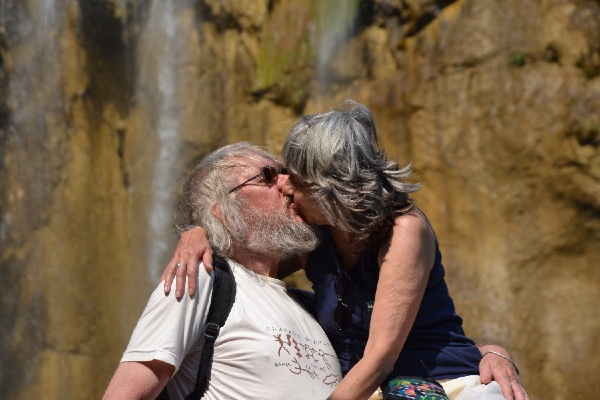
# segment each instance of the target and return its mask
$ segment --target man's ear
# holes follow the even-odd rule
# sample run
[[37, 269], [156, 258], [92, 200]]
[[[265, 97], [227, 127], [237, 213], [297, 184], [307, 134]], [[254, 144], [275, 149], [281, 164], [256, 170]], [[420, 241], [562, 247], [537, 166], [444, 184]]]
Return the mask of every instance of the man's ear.
[[223, 222], [219, 208], [217, 204], [215, 203], [214, 202], [211, 206], [211, 210], [213, 214], [219, 221]]

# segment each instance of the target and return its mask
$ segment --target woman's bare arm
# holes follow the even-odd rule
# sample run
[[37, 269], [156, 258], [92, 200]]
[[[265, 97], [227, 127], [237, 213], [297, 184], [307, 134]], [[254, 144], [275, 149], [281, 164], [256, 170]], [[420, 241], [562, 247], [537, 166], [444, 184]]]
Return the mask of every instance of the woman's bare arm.
[[177, 298], [182, 298], [187, 277], [189, 295], [191, 296], [195, 293], [197, 285], [197, 272], [201, 259], [207, 272], [212, 271], [212, 252], [208, 238], [204, 229], [198, 227], [190, 229], [182, 233], [174, 254], [162, 274], [161, 281], [164, 280], [164, 291], [167, 296], [170, 292], [173, 279], [176, 278], [176, 289], [175, 293]]
[[[205, 229], [199, 228], [193, 228], [184, 232], [181, 236], [174, 254], [162, 274], [161, 281], [164, 280], [164, 293], [169, 295], [174, 277], [176, 280], [176, 297], [179, 298], [183, 295], [186, 281], [187, 281], [189, 295], [192, 296], [196, 289], [197, 285], [197, 270], [201, 260], [207, 272], [212, 271], [212, 252]], [[295, 256], [281, 262], [278, 273], [278, 277], [283, 278], [303, 268], [306, 262], [306, 256]], [[177, 267], [178, 262], [182, 265]]]
[[369, 336], [363, 357], [348, 373], [330, 396], [329, 399], [367, 399], [392, 370], [417, 315], [425, 290], [430, 272], [433, 266], [435, 254], [435, 243], [433, 234], [425, 221], [421, 218], [408, 214], [397, 219], [391, 236], [381, 249], [379, 254], [380, 274], [369, 332]]

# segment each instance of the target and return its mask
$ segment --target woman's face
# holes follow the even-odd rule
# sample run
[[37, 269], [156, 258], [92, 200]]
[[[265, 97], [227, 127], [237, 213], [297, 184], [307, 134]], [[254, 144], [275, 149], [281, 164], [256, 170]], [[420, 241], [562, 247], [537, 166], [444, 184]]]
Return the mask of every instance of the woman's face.
[[327, 220], [315, 201], [312, 196], [313, 190], [302, 183], [301, 179], [288, 175], [277, 181], [280, 189], [285, 196], [288, 196], [293, 203], [290, 208], [303, 218], [305, 222], [311, 224], [324, 225], [328, 224]]

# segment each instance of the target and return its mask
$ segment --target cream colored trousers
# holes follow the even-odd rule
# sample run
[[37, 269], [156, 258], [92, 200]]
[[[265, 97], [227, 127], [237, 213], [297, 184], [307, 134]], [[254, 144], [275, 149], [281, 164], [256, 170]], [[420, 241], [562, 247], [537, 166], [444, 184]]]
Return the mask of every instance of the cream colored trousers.
[[505, 400], [500, 387], [498, 383], [494, 381], [485, 385], [480, 383], [480, 379], [478, 375], [471, 375], [469, 376], [463, 377], [446, 381], [441, 383], [450, 400]]

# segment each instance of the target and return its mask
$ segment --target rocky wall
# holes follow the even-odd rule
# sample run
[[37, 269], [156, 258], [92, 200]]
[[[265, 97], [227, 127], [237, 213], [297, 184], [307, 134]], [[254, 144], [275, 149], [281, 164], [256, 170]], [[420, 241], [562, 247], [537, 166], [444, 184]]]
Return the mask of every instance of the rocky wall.
[[324, 111], [351, 97], [373, 109], [388, 155], [406, 164], [411, 161], [424, 187], [417, 195], [418, 205], [427, 213], [441, 242], [449, 285], [468, 334], [480, 342], [492, 341], [505, 345], [512, 353], [532, 399], [547, 400], [595, 398], [594, 373], [600, 370], [600, 321], [595, 312], [600, 293], [600, 3], [596, 1], [505, 0], [415, 1], [191, 0], [165, 1], [58, 0], [45, 2], [7, 0], [0, 3], [0, 280], [0, 390], [7, 399], [99, 398], [113, 372], [138, 317], [176, 241], [169, 225], [181, 179], [194, 161], [220, 145], [244, 139], [280, 150], [287, 129], [299, 114]]

